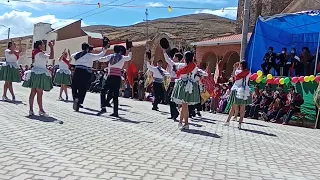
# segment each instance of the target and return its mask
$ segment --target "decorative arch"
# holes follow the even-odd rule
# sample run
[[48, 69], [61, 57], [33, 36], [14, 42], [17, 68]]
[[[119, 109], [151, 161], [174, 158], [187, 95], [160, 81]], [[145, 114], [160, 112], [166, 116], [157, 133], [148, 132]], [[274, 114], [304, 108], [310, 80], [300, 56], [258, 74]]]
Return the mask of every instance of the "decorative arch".
[[151, 53], [152, 57], [151, 55], [151, 61], [157, 61], [158, 59], [155, 59], [159, 56], [162, 57], [162, 58], [159, 59], [164, 59], [163, 58], [163, 55], [161, 56], [157, 53], [159, 53], [159, 48], [162, 55], [162, 50], [159, 43], [160, 43], [160, 39], [165, 38], [169, 41], [170, 47], [174, 47], [174, 42], [172, 41], [174, 41], [171, 35], [167, 33], [161, 33], [159, 34], [151, 40], [151, 43], [150, 40], [147, 44], [147, 47], [148, 45], [150, 49], [152, 54]]
[[226, 78], [230, 78], [231, 76], [231, 74], [233, 70], [233, 66], [235, 63], [240, 61], [240, 57], [238, 53], [239, 52], [233, 51], [228, 52], [226, 55], [225, 55], [223, 59], [223, 63], [225, 64], [225, 69], [224, 67], [225, 72], [225, 76]]
[[208, 65], [209, 63], [209, 67], [211, 72], [215, 72], [216, 65], [218, 61], [218, 59], [217, 55], [213, 52], [209, 52], [207, 53], [203, 56], [201, 63], [200, 64], [201, 69], [202, 68], [205, 69]]

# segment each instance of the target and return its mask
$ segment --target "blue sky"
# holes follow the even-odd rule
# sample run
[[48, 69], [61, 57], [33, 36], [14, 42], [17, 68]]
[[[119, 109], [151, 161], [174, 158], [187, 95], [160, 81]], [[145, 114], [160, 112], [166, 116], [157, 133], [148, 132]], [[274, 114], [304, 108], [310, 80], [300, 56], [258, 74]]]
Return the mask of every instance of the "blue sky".
[[[118, 8], [102, 7], [89, 13], [80, 16], [76, 16], [84, 12], [95, 9], [99, 5], [88, 6], [90, 5], [72, 5], [40, 4], [31, 2], [27, 3], [10, 1], [9, 3], [5, 0], [1, 0], [0, 5], [0, 25], [4, 25], [11, 28], [12, 30], [11, 36], [16, 36], [32, 34], [32, 28], [34, 23], [41, 22], [45, 22], [52, 23], [54, 27], [59, 27], [67, 24], [79, 19], [83, 18], [83, 25], [92, 25], [101, 24], [119, 26], [124, 26], [134, 24], [142, 21], [145, 17], [145, 8]], [[144, 6], [159, 6], [164, 7], [164, 9], [148, 8], [150, 20], [160, 18], [168, 18], [187, 14], [202, 13], [209, 13], [214, 14], [232, 19], [235, 19], [238, 0], [157, 0], [152, 1], [148, 0], [130, 0], [133, 1], [125, 5]], [[51, 1], [81, 3], [100, 4], [107, 4], [116, 0], [47, 0]], [[6, 38], [6, 34], [7, 28], [1, 26], [0, 31], [0, 39]], [[178, 9], [174, 7], [181, 7], [204, 8], [199, 10]], [[129, 0], [119, 0], [112, 4], [121, 4], [131, 1]], [[170, 14], [167, 9], [168, 5], [174, 8]], [[34, 2], [43, 2], [40, 0], [30, 0]], [[226, 7], [226, 10], [221, 10]]]

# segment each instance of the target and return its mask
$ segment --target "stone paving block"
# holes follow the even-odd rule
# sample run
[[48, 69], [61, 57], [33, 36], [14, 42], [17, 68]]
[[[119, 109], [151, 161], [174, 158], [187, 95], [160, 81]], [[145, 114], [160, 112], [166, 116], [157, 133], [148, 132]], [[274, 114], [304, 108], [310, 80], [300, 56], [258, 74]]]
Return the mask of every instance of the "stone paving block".
[[[151, 103], [120, 98], [120, 111], [121, 119], [110, 118], [109, 113], [99, 116], [95, 115], [100, 108], [99, 101], [99, 94], [88, 93], [84, 104], [85, 108], [80, 109], [79, 113], [73, 112], [71, 103], [66, 103], [55, 100], [59, 92], [59, 88], [55, 88], [49, 92], [44, 94], [44, 107], [52, 117], [64, 121], [62, 125], [46, 121], [39, 117], [35, 119], [27, 118], [28, 106], [23, 104], [14, 104], [0, 101], [0, 119], [2, 123], [0, 127], [0, 179], [10, 179], [14, 177], [24, 179], [40, 178], [44, 176], [60, 179], [138, 179], [202, 179], [236, 179], [240, 180], [257, 179], [297, 179], [302, 180], [316, 179], [320, 176], [319, 166], [320, 162], [319, 143], [320, 131], [311, 129], [273, 124], [255, 120], [245, 119], [242, 131], [237, 129], [237, 122], [231, 122], [229, 127], [222, 126], [227, 115], [204, 113], [202, 118], [190, 119], [190, 130], [186, 132], [179, 131], [176, 123], [166, 119], [170, 107], [159, 104], [160, 112], [151, 111]], [[26, 104], [28, 100], [29, 90], [21, 87], [21, 83], [13, 83], [17, 98]], [[1, 88], [4, 82], [0, 82]], [[108, 108], [108, 113], [112, 110]]]

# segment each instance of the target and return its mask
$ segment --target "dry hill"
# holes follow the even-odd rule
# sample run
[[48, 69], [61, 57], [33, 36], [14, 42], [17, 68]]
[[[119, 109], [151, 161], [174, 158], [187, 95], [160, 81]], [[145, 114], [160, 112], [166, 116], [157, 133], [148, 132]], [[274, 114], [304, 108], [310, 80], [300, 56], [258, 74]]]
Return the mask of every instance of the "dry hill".
[[[194, 14], [190, 15], [186, 15], [172, 18], [165, 18], [148, 21], [148, 25], [149, 37], [152, 39], [157, 33], [162, 32], [169, 33], [177, 37], [180, 37], [188, 42], [193, 41], [198, 41], [202, 40], [211, 39], [219, 35], [228, 34], [233, 34], [235, 29], [235, 21], [210, 14]], [[142, 22], [131, 26], [119, 27], [98, 25], [83, 27], [84, 31], [101, 32], [110, 39], [115, 40], [122, 40], [129, 39], [133, 41], [140, 41], [146, 39], [146, 22]]]

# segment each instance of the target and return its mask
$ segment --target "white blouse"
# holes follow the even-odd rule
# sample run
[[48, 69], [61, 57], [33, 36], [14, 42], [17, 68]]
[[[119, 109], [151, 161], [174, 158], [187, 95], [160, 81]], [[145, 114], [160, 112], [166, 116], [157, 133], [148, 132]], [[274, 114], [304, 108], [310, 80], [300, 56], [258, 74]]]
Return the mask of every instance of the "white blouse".
[[165, 52], [164, 54], [165, 60], [168, 64], [170, 67], [170, 77], [172, 78], [176, 78], [176, 73], [177, 72], [173, 71], [173, 66], [175, 65], [177, 70], [178, 70], [186, 66], [186, 63], [177, 63], [172, 60]]
[[[47, 76], [51, 76], [51, 75], [47, 68], [47, 63], [49, 59], [50, 55], [43, 52], [40, 52], [36, 54], [34, 59], [33, 66], [34, 66], [31, 71], [32, 72], [36, 74], [46, 74]], [[28, 76], [27, 79], [29, 79]]]
[[[151, 63], [147, 62], [146, 61], [147, 68], [153, 73], [153, 77], [159, 79], [164, 79], [164, 77], [160, 72], [158, 68], [159, 67], [156, 67], [149, 64]], [[169, 74], [165, 69], [161, 68], [162, 71], [165, 76], [170, 76], [170, 72]]]
[[59, 69], [64, 70], [69, 70], [69, 66], [62, 60], [60, 60], [58, 66], [59, 64]]
[[6, 49], [5, 52], [5, 54], [6, 62], [4, 66], [8, 66], [13, 67], [17, 69], [18, 69], [18, 67], [17, 58], [15, 54], [10, 54], [11, 50], [10, 49]]

